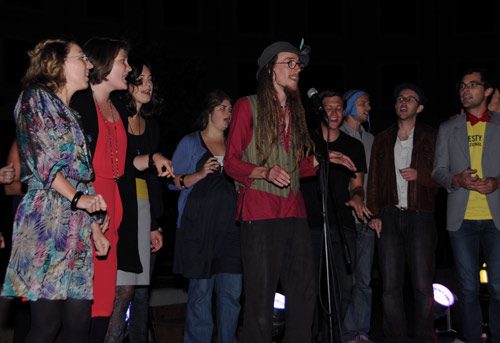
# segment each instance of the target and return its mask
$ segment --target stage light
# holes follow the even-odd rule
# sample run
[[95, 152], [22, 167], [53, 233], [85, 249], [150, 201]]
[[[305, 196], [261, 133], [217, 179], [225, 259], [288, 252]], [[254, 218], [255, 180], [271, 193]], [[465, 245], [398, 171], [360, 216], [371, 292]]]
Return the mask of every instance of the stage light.
[[437, 333], [444, 332], [456, 332], [451, 327], [451, 321], [450, 308], [455, 302], [455, 296], [448, 288], [441, 284], [434, 283], [433, 286], [434, 301], [433, 305], [434, 319], [436, 320], [446, 315], [446, 330], [436, 330]]
[[275, 293], [274, 304], [273, 321], [272, 330], [272, 337], [277, 337], [283, 332], [285, 324], [285, 296], [279, 293]]
[[484, 263], [481, 270], [480, 271], [480, 283], [485, 284], [489, 283], [488, 282], [487, 272], [486, 267], [486, 263]]
[[436, 283], [433, 286], [434, 300], [439, 304], [445, 307], [449, 307], [453, 305], [455, 301], [455, 298], [453, 294], [448, 288], [443, 285]]

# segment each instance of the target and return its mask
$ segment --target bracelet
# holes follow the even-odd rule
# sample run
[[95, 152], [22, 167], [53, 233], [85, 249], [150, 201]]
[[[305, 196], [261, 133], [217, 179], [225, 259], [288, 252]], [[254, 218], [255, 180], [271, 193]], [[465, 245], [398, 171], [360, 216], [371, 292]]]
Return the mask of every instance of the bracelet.
[[159, 227], [156, 229], [159, 233], [163, 234], [164, 231], [163, 230], [161, 227]]
[[153, 169], [154, 167], [154, 161], [153, 157], [154, 153], [150, 153], [149, 155], [148, 166], [149, 169]]
[[73, 198], [71, 202], [71, 210], [74, 211], [78, 210], [77, 205], [77, 204], [79, 200], [83, 194], [83, 192], [79, 191], [77, 191]]
[[184, 174], [180, 176], [179, 181], [180, 187], [183, 189], [187, 188], [186, 187], [184, 183], [184, 179], [185, 175]]

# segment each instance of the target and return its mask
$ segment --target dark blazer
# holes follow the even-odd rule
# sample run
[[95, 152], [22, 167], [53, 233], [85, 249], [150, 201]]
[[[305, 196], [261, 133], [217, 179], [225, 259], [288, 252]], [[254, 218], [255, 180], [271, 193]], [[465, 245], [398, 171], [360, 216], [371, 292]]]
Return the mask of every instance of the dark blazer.
[[[119, 239], [117, 250], [118, 269], [129, 272], [139, 273], [142, 272], [142, 266], [140, 260], [137, 243], [138, 229], [137, 220], [138, 222], [137, 198], [135, 180], [136, 169], [133, 165], [133, 157], [127, 153], [124, 175], [119, 180], [118, 185], [123, 207], [123, 216], [122, 221], [118, 229]], [[85, 133], [88, 137], [90, 147], [92, 156], [95, 152], [96, 145], [99, 131], [98, 122], [98, 116], [90, 86], [88, 89], [75, 93], [71, 100], [70, 107], [78, 111], [82, 118]], [[116, 95], [112, 93], [110, 97], [113, 104], [119, 113], [125, 128], [127, 128], [129, 112]]]
[[[466, 114], [462, 114], [457, 117], [451, 119], [441, 124], [436, 145], [436, 155], [433, 172], [433, 178], [448, 191], [447, 208], [447, 229], [453, 231], [457, 231], [460, 227], [464, 218], [470, 191], [451, 183], [453, 176], [471, 167], [466, 118]], [[482, 156], [482, 165], [483, 177], [500, 177], [500, 114], [489, 111], [491, 119], [486, 125]], [[496, 190], [486, 196], [486, 197], [496, 228], [500, 230], [500, 190]]]
[[[394, 147], [397, 137], [398, 125], [394, 124], [376, 136], [372, 147], [367, 194], [367, 206], [376, 217], [380, 209], [393, 207], [398, 204], [397, 184], [395, 170], [394, 151]], [[437, 134], [437, 130], [427, 125], [417, 121], [415, 128], [413, 139], [413, 147], [410, 167], [416, 169], [418, 172], [417, 180], [408, 182], [408, 209], [418, 211], [433, 212], [435, 198], [439, 185], [432, 179], [431, 175], [434, 157], [434, 151]]]

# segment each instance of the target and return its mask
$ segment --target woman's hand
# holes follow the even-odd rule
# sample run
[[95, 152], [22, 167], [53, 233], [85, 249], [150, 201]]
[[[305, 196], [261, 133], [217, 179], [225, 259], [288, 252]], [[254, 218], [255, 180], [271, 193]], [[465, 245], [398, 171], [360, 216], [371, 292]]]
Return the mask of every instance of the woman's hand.
[[211, 174], [215, 172], [220, 167], [220, 163], [218, 162], [216, 157], [210, 157], [205, 163], [201, 171], [200, 170], [203, 179], [204, 178], [209, 174]]
[[77, 204], [77, 208], [85, 210], [90, 213], [96, 212], [99, 211], [106, 211], [107, 209], [107, 205], [103, 198], [100, 194], [95, 194], [97, 195], [82, 195], [78, 201]]
[[158, 251], [163, 245], [163, 235], [158, 231], [160, 230], [155, 230], [151, 232], [151, 251], [154, 252]]
[[175, 177], [174, 170], [171, 160], [170, 160], [159, 153], [155, 153], [154, 155], [153, 153], [153, 161], [158, 173], [158, 176], [163, 177]]
[[103, 234], [109, 229], [110, 217], [109, 213], [107, 211], [105, 217], [103, 221], [100, 225], [100, 229]]
[[4, 167], [0, 169], [0, 183], [5, 184], [9, 184], [13, 182], [15, 177], [16, 172], [14, 166], [13, 162], [12, 161], [9, 165]]
[[102, 232], [100, 226], [96, 223], [92, 223], [92, 236], [97, 257], [98, 256], [106, 256], [108, 252], [110, 247], [110, 243], [109, 241]]

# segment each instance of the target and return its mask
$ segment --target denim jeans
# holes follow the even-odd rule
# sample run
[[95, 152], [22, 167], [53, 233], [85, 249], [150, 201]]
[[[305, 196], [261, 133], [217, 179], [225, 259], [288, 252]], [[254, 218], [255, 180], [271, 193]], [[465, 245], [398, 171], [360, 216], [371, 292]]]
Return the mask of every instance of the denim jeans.
[[242, 274], [237, 274], [222, 273], [213, 275], [210, 279], [190, 279], [189, 283], [187, 307], [186, 319], [184, 335], [184, 343], [193, 343], [212, 342], [213, 327], [212, 310], [212, 294], [215, 288], [216, 298], [217, 342], [224, 343], [237, 343], [236, 334], [240, 309], [240, 296], [242, 288]]
[[345, 341], [355, 340], [356, 336], [363, 335], [368, 336], [370, 329], [371, 314], [372, 294], [372, 290], [370, 285], [375, 245], [375, 231], [371, 229], [364, 223], [356, 223], [356, 264], [354, 274], [354, 285], [351, 298], [344, 321], [344, 333]]
[[489, 307], [489, 322], [492, 342], [500, 342], [500, 231], [495, 226], [492, 220], [464, 220], [458, 231], [448, 231], [454, 256], [455, 266], [459, 282], [459, 291], [458, 304], [461, 317], [463, 334], [466, 342], [481, 342], [482, 326], [482, 318], [479, 297], [480, 282], [479, 278], [480, 268], [479, 252], [481, 247], [485, 258], [488, 278], [488, 289], [490, 298]]
[[130, 317], [129, 321], [128, 332], [129, 343], [148, 343], [148, 325], [149, 303], [149, 286], [136, 286], [134, 292], [134, 296], [130, 313]]
[[414, 331], [416, 343], [427, 342], [438, 342], [434, 329], [434, 320], [432, 306], [434, 301], [432, 284], [435, 270], [435, 252], [437, 241], [437, 236], [432, 212], [402, 210], [395, 207], [381, 210], [382, 228], [378, 246], [379, 263], [382, 277], [383, 289], [383, 313], [384, 331], [386, 338], [386, 342], [407, 342], [406, 320], [403, 293], [405, 274], [405, 266], [408, 265], [412, 283], [415, 303], [414, 310]]

